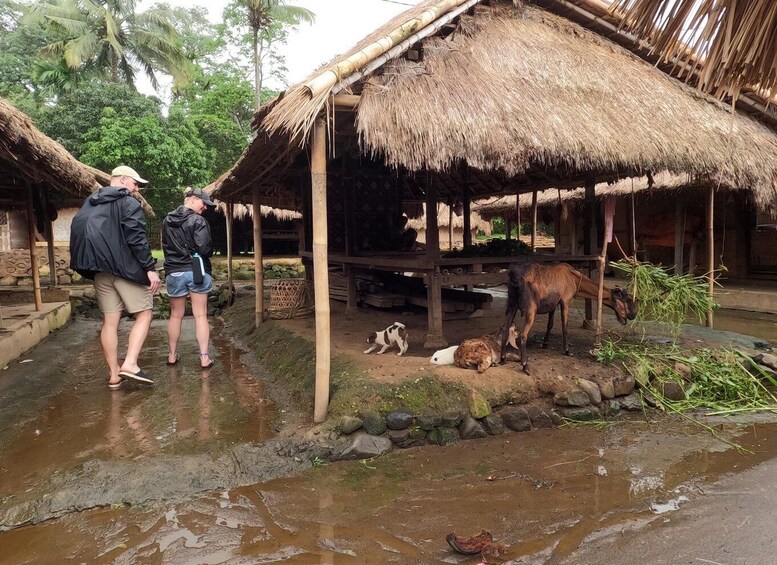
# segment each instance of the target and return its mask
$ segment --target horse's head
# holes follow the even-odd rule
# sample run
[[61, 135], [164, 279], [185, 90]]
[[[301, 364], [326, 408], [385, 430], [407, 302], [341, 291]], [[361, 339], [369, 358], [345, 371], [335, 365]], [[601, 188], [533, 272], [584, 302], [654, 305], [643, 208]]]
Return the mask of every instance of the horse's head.
[[627, 320], [631, 320], [635, 319], [637, 312], [637, 307], [635, 302], [628, 292], [623, 289], [616, 287], [611, 291], [613, 308], [616, 314], [618, 321], [622, 324], [626, 324]]

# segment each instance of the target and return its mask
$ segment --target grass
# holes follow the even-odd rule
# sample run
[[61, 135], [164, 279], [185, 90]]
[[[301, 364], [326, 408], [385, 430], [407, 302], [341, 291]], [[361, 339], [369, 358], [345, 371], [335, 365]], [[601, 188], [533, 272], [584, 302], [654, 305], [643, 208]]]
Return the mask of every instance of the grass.
[[[682, 413], [694, 410], [704, 410], [707, 415], [716, 415], [768, 411], [777, 412], [777, 398], [773, 392], [777, 387], [777, 381], [744, 352], [734, 349], [722, 348], [718, 349], [704, 348], [694, 351], [684, 350], [677, 347], [658, 346], [642, 342], [631, 344], [606, 341], [596, 355], [599, 362], [619, 362], [627, 372], [631, 374], [643, 389], [653, 395], [661, 406], [675, 412]], [[684, 390], [684, 398], [675, 400], [666, 397], [665, 392], [669, 383], [674, 383]]]
[[638, 311], [637, 316], [639, 320], [651, 320], [668, 326], [675, 342], [679, 334], [681, 324], [688, 318], [695, 318], [702, 322], [707, 314], [719, 306], [708, 294], [708, 280], [704, 277], [697, 277], [689, 274], [681, 275], [673, 275], [659, 265], [630, 260], [610, 263], [613, 267], [625, 273], [628, 278], [628, 289], [633, 298], [638, 301]]

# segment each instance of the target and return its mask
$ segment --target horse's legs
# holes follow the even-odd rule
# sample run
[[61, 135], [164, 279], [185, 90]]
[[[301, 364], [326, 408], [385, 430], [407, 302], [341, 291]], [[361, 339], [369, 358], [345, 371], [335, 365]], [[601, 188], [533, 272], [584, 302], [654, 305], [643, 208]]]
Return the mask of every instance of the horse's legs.
[[531, 302], [527, 307], [526, 311], [524, 314], [524, 323], [520, 333], [520, 345], [521, 361], [523, 365], [523, 372], [529, 375], [528, 358], [526, 350], [529, 332], [534, 322], [536, 315], [537, 305]]
[[500, 362], [504, 363], [506, 345], [509, 335], [509, 328], [513, 323], [519, 309], [518, 292], [514, 287], [510, 286], [508, 289], [508, 299], [505, 311], [505, 320], [503, 326], [500, 331]]
[[564, 351], [565, 355], [572, 356], [572, 353], [570, 352], [568, 338], [568, 326], [569, 304], [563, 301], [561, 303], [562, 338], [562, 344]]
[[549, 339], [554, 322], [555, 309], [549, 311], [547, 328], [542, 347], [543, 349], [548, 347]]

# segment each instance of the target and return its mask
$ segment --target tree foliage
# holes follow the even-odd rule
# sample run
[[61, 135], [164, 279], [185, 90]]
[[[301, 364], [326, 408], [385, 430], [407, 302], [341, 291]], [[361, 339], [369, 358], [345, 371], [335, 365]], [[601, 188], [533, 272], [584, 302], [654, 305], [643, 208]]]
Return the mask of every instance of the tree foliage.
[[124, 81], [134, 85], [136, 68], [142, 69], [154, 87], [158, 86], [156, 73], [161, 70], [173, 77], [176, 86], [180, 87], [188, 81], [192, 63], [184, 57], [179, 34], [162, 9], [158, 7], [146, 12], [136, 12], [134, 0], [56, 0], [52, 2], [41, 0], [31, 5], [25, 21], [45, 25], [55, 38], [46, 44], [42, 51], [43, 55], [55, 61], [62, 59], [67, 68], [79, 71], [107, 75], [112, 82]]
[[106, 109], [112, 109], [116, 118], [131, 118], [138, 119], [148, 115], [161, 117], [161, 101], [139, 94], [131, 87], [125, 84], [104, 83], [85, 81], [71, 92], [58, 96], [56, 104], [44, 107], [39, 113], [38, 126], [48, 135], [63, 144], [68, 151], [79, 159], [84, 152], [84, 137], [90, 129], [99, 125]]

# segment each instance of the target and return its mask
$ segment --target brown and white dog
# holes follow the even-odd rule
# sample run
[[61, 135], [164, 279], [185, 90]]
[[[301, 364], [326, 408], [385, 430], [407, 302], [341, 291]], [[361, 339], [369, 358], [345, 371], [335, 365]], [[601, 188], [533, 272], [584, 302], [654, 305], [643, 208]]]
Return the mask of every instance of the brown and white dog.
[[383, 346], [377, 354], [382, 354], [390, 347], [396, 343], [400, 351], [396, 354], [400, 356], [407, 352], [408, 346], [407, 338], [408, 334], [403, 323], [395, 322], [390, 326], [383, 330], [378, 332], [373, 332], [367, 339], [367, 343], [372, 345], [363, 352], [368, 355], [379, 346]]

